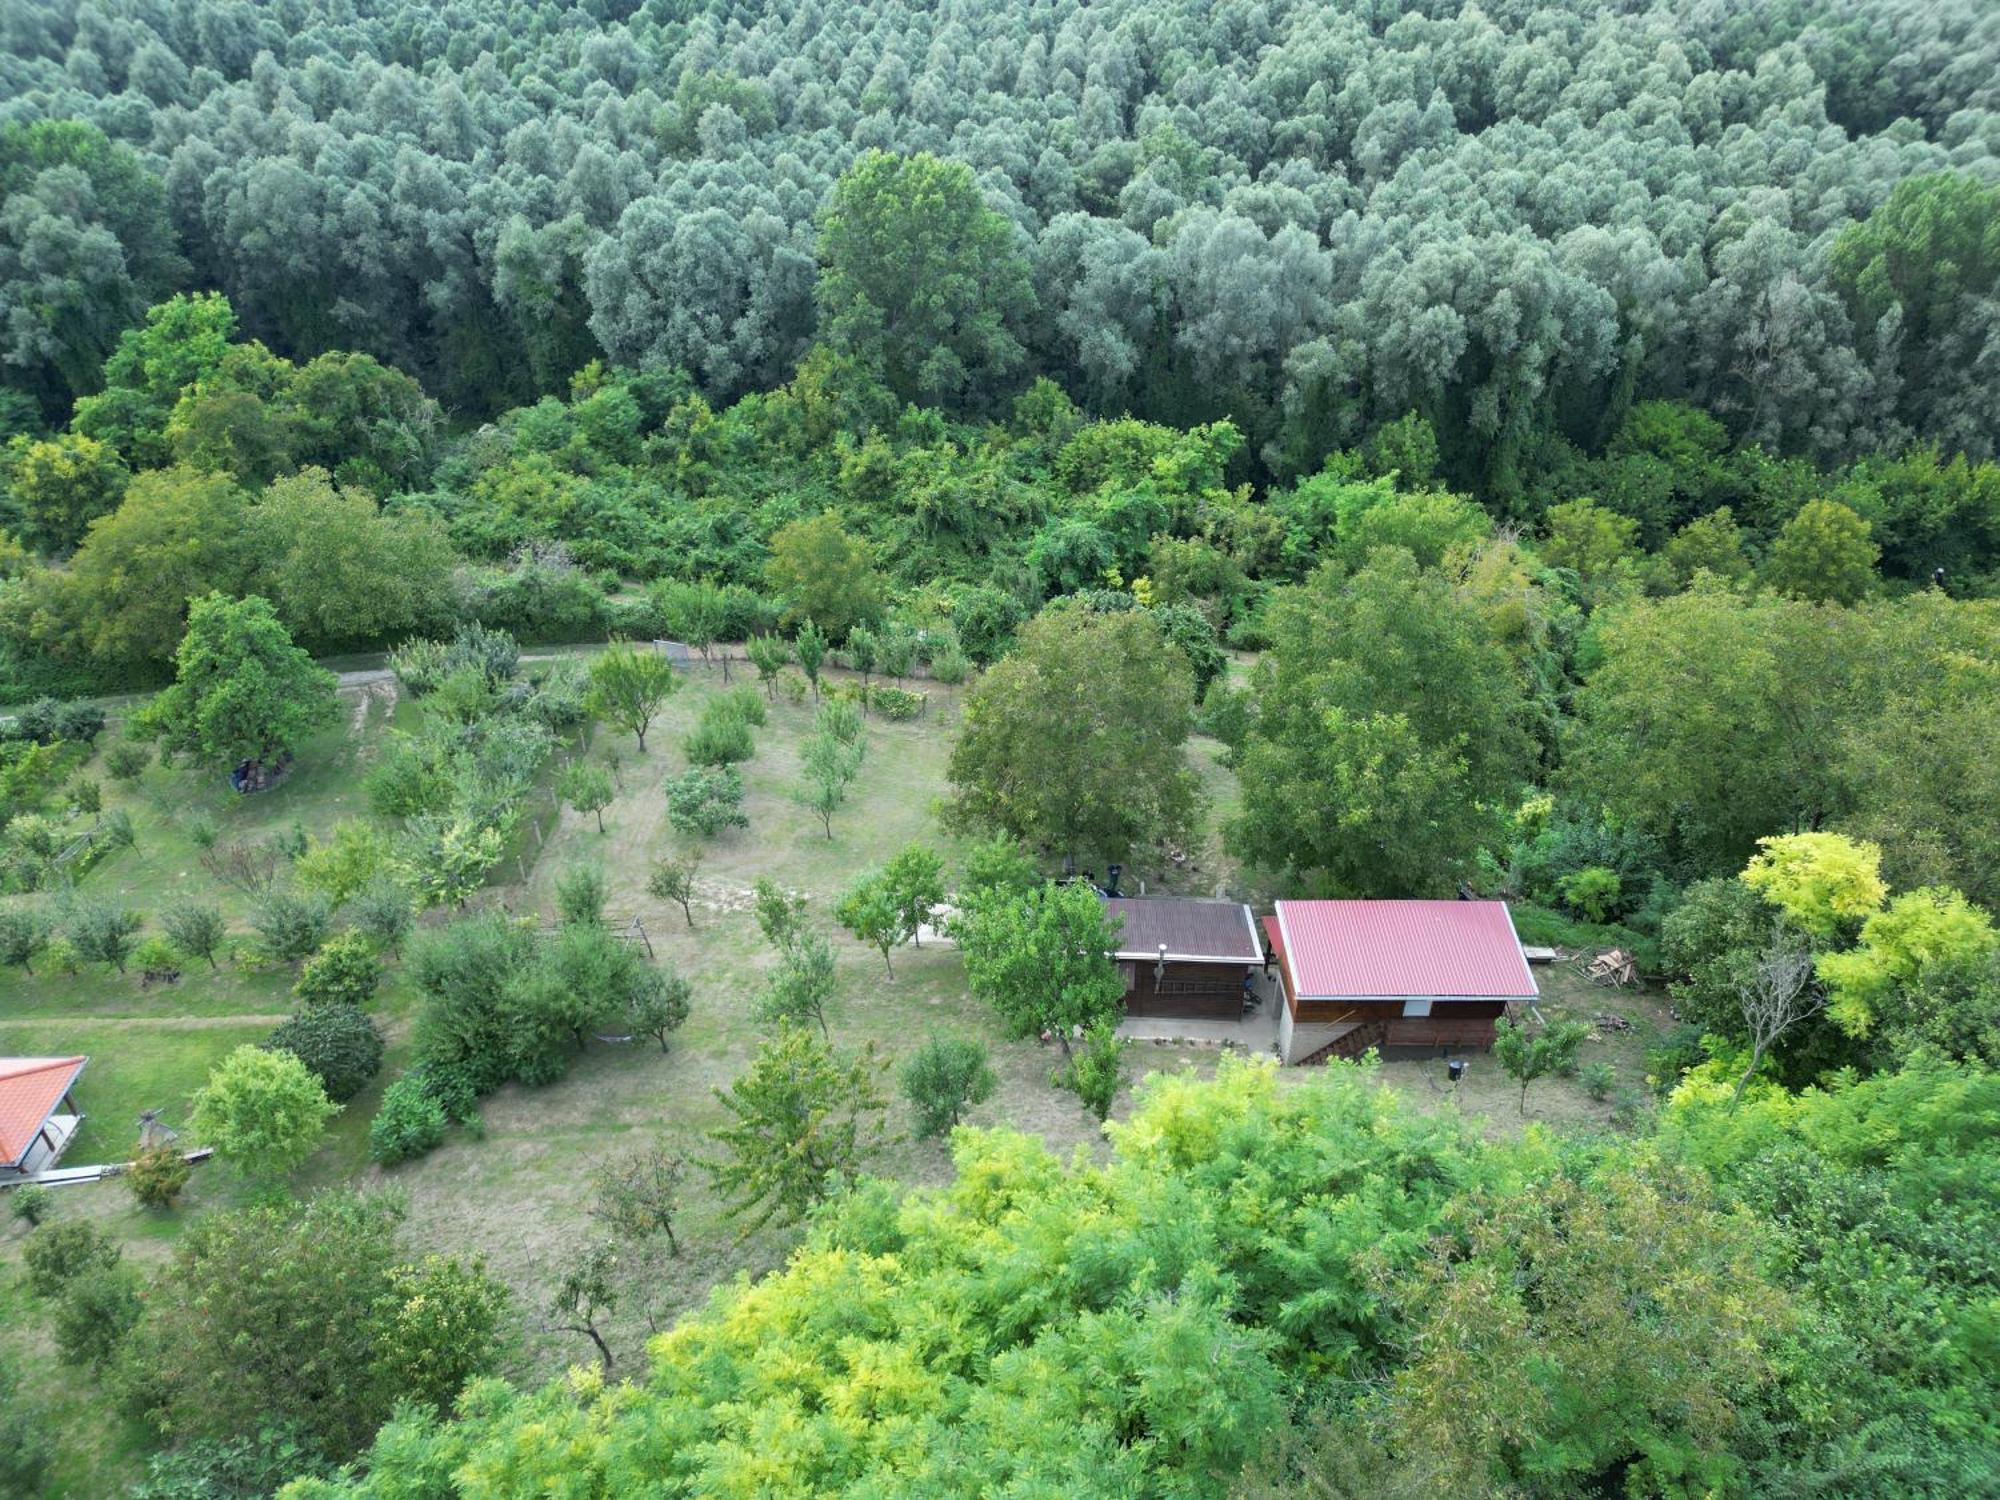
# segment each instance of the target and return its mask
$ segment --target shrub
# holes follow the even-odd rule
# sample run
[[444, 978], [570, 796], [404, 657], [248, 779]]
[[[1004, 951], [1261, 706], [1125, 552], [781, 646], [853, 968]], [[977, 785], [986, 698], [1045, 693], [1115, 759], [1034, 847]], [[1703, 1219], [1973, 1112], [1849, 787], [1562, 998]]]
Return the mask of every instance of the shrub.
[[925, 706], [925, 698], [921, 694], [894, 687], [877, 684], [870, 689], [868, 699], [870, 707], [883, 718], [898, 721], [910, 720], [918, 716]]
[[53, 1312], [52, 1329], [59, 1356], [64, 1363], [102, 1370], [114, 1358], [139, 1320], [141, 1309], [138, 1277], [128, 1266], [112, 1265], [85, 1270], [69, 1281]]
[[1579, 1075], [1583, 1088], [1591, 1099], [1601, 1102], [1609, 1098], [1616, 1084], [1617, 1072], [1613, 1065], [1602, 1062], [1594, 1062], [1583, 1067]]
[[605, 874], [601, 866], [584, 862], [568, 866], [557, 875], [555, 892], [560, 919], [564, 925], [596, 926], [602, 922], [608, 892]]
[[53, 1210], [55, 1196], [50, 1188], [34, 1183], [27, 1183], [13, 1190], [10, 1196], [10, 1209], [12, 1216], [25, 1222], [32, 1228], [41, 1225]]
[[1618, 907], [1622, 893], [1622, 881], [1616, 871], [1600, 866], [1589, 866], [1563, 877], [1558, 884], [1562, 899], [1569, 908], [1593, 923], [1604, 923]]
[[27, 1238], [21, 1253], [29, 1290], [44, 1298], [58, 1296], [71, 1281], [87, 1272], [116, 1265], [123, 1253], [94, 1222], [67, 1219], [40, 1226]]
[[749, 686], [740, 686], [723, 691], [710, 700], [705, 712], [736, 719], [754, 727], [763, 727], [767, 722], [768, 712], [764, 698]]
[[798, 705], [804, 703], [809, 691], [809, 685], [803, 674], [789, 670], [780, 674], [776, 683], [778, 693], [783, 696], [788, 703]]
[[156, 983], [178, 981], [182, 972], [182, 957], [172, 942], [162, 935], [155, 934], [142, 939], [134, 948], [131, 961], [137, 966], [146, 981]]
[[418, 1158], [443, 1142], [450, 1123], [443, 1105], [426, 1087], [421, 1073], [412, 1071], [389, 1085], [369, 1128], [369, 1152], [371, 1160], [386, 1167]]
[[814, 734], [833, 739], [844, 745], [852, 745], [861, 739], [863, 731], [862, 715], [854, 702], [831, 698], [820, 705], [815, 714]]
[[244, 1044], [219, 1060], [193, 1101], [192, 1128], [198, 1138], [215, 1148], [219, 1156], [254, 1176], [276, 1179], [298, 1167], [317, 1147], [329, 1118], [340, 1108], [328, 1099], [323, 1085], [297, 1057]]
[[748, 820], [742, 809], [744, 790], [740, 774], [732, 767], [710, 768], [699, 767], [665, 781], [665, 792], [669, 821], [677, 831], [711, 837], [728, 828], [748, 828]]
[[261, 951], [273, 962], [301, 962], [315, 954], [327, 940], [331, 923], [331, 907], [326, 898], [316, 893], [279, 889], [270, 892], [250, 920], [257, 933]]
[[331, 1005], [364, 1006], [374, 997], [382, 975], [382, 967], [365, 935], [350, 929], [328, 938], [305, 964], [292, 993], [307, 1008]]
[[931, 1037], [906, 1060], [899, 1074], [902, 1090], [916, 1118], [916, 1134], [923, 1139], [945, 1134], [958, 1124], [966, 1109], [991, 1097], [998, 1080], [989, 1064], [986, 1048], [974, 1039]]
[[362, 890], [349, 905], [349, 914], [356, 928], [381, 950], [393, 952], [400, 947], [413, 922], [414, 910], [409, 893], [393, 879], [381, 877]]
[[695, 766], [720, 767], [748, 760], [754, 755], [754, 743], [750, 723], [726, 710], [717, 711], [716, 704], [721, 700], [711, 700], [696, 727], [683, 739], [683, 748], [688, 758]]
[[385, 1044], [379, 1029], [355, 1004], [334, 1002], [309, 1005], [276, 1028], [264, 1044], [267, 1049], [290, 1052], [318, 1077], [329, 1099], [342, 1104], [357, 1095], [380, 1070]]
[[1701, 1026], [1685, 1022], [1670, 1032], [1654, 1047], [1648, 1050], [1645, 1057], [1647, 1080], [1662, 1098], [1672, 1092], [1686, 1072], [1707, 1060], [1708, 1054], [1704, 1039], [1706, 1034]]
[[112, 779], [123, 782], [135, 781], [152, 762], [154, 751], [152, 745], [135, 742], [127, 739], [112, 745], [105, 754], [105, 770]]
[[116, 904], [92, 902], [78, 906], [72, 914], [66, 934], [75, 951], [85, 959], [108, 964], [123, 974], [134, 947], [136, 934], [144, 922], [140, 915]]
[[1088, 1030], [1084, 1046], [1075, 1053], [1060, 1080], [1061, 1085], [1074, 1091], [1087, 1109], [1100, 1121], [1107, 1119], [1123, 1080], [1123, 1057], [1130, 1043], [1117, 1037], [1115, 1027], [1109, 1023], [1099, 1023]]
[[181, 1153], [169, 1146], [157, 1146], [140, 1151], [125, 1176], [126, 1183], [136, 1201], [146, 1208], [160, 1210], [171, 1208], [187, 1185], [193, 1170]]

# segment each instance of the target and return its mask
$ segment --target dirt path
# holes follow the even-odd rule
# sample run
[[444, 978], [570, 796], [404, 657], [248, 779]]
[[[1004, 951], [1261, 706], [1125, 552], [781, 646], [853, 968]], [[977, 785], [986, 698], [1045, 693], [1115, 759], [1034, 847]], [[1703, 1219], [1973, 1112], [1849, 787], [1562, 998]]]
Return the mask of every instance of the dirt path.
[[131, 1016], [82, 1014], [45, 1016], [38, 1014], [20, 1018], [22, 1024], [41, 1026], [143, 1027], [167, 1030], [195, 1030], [254, 1025], [279, 1025], [290, 1018], [287, 1014], [233, 1013], [216, 1016]]

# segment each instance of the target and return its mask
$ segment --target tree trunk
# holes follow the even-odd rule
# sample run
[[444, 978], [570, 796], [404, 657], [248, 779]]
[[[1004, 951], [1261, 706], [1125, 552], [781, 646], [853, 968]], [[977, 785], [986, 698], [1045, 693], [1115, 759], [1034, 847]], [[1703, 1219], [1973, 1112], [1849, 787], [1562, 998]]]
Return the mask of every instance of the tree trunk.
[[638, 750], [642, 755], [646, 753], [645, 736], [646, 732], [646, 728], [642, 726], [635, 730], [637, 741]]
[[882, 950], [885, 963], [885, 969], [890, 979], [894, 979], [893, 967], [890, 957], [890, 949], [886, 945]]
[[1753, 1045], [1753, 1050], [1749, 1066], [1737, 1081], [1732, 1097], [1731, 1106], [1732, 1111], [1739, 1105], [1748, 1083], [1752, 1079], [1759, 1067], [1765, 1050], [1765, 1043], [1759, 1042]]
[[600, 835], [604, 835], [606, 832], [602, 814], [602, 809], [601, 807], [596, 810], [596, 819]]

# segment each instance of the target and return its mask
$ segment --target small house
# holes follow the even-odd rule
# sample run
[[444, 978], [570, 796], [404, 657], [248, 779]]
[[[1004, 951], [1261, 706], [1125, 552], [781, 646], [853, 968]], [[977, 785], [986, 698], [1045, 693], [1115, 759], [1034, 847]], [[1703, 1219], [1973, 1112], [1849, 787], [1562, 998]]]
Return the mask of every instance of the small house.
[[1491, 1047], [1497, 1020], [1514, 1006], [1536, 1000], [1539, 992], [1504, 902], [1467, 900], [1280, 900], [1264, 923], [1278, 968], [1285, 1003], [1278, 1019], [1278, 1054], [1287, 1063], [1318, 1063], [1333, 1057], [1358, 1057], [1371, 1048], [1456, 1050]]
[[54, 1167], [85, 1118], [73, 1099], [73, 1090], [87, 1058], [76, 1056], [63, 1058], [0, 1058], [0, 1182], [24, 1180]]
[[1247, 978], [1266, 962], [1263, 944], [1250, 909], [1241, 903], [1202, 899], [1106, 897], [1107, 914], [1123, 919], [1123, 928], [1115, 958], [1125, 983], [1126, 1013], [1132, 1016], [1239, 1020], [1248, 994]]

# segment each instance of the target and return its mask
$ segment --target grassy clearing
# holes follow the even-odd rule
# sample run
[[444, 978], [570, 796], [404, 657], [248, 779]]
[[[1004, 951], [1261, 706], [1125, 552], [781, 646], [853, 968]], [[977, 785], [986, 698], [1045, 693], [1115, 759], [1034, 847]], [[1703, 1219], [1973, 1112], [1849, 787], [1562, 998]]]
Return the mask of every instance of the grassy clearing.
[[[641, 920], [661, 961], [688, 976], [694, 988], [694, 1013], [665, 1056], [652, 1043], [592, 1044], [564, 1081], [542, 1089], [508, 1088], [485, 1102], [481, 1137], [459, 1133], [429, 1157], [387, 1173], [366, 1161], [366, 1127], [384, 1085], [405, 1063], [414, 995], [394, 972], [375, 1008], [392, 1041], [383, 1077], [336, 1118], [325, 1146], [299, 1176], [301, 1191], [345, 1183], [395, 1190], [407, 1202], [412, 1246], [479, 1256], [514, 1289], [526, 1334], [512, 1374], [531, 1380], [591, 1355], [581, 1338], [545, 1331], [543, 1314], [554, 1265], [589, 1239], [589, 1175], [610, 1156], [641, 1140], [662, 1139], [695, 1156], [723, 1113], [713, 1093], [744, 1069], [763, 1034], [749, 1009], [774, 959], [750, 915], [750, 885], [760, 874], [808, 897], [810, 917], [833, 936], [841, 987], [829, 1020], [837, 1046], [874, 1046], [884, 1065], [891, 1137], [876, 1170], [907, 1183], [941, 1183], [950, 1173], [944, 1146], [910, 1139], [892, 1067], [931, 1032], [987, 1042], [1002, 1087], [971, 1119], [1042, 1134], [1058, 1151], [1103, 1149], [1100, 1131], [1071, 1095], [1050, 1087], [1053, 1051], [1005, 1039], [965, 989], [960, 961], [947, 944], [897, 950], [891, 980], [878, 953], [839, 933], [829, 914], [843, 887], [914, 839], [957, 853], [936, 817], [962, 693], [932, 683], [925, 717], [901, 724], [869, 719], [867, 759], [829, 838], [795, 796], [813, 705], [775, 701], [744, 774], [750, 827], [704, 844], [694, 925], [644, 890], [652, 860], [689, 842], [668, 827], [660, 782], [687, 765], [680, 741], [721, 679], [695, 668], [638, 751], [631, 737], [601, 726], [588, 755], [615, 772], [620, 790], [600, 836], [594, 820], [565, 811], [525, 880], [492, 888], [485, 898], [518, 913], [552, 918], [557, 873], [580, 860], [604, 867], [613, 921]], [[72, 1163], [126, 1154], [139, 1108], [159, 1108], [185, 1124], [187, 1096], [229, 1048], [261, 1038], [288, 1008], [291, 973], [233, 967], [148, 991], [132, 976], [0, 977], [0, 1053], [85, 1051], [93, 1058], [80, 1092], [90, 1117]], [[415, 717], [383, 684], [345, 692], [346, 720], [309, 749], [282, 788], [240, 799], [214, 776], [155, 766], [134, 788], [107, 784], [107, 801], [133, 811], [139, 844], [92, 872], [85, 889], [155, 913], [180, 893], [220, 901], [240, 925], [250, 903], [207, 876], [193, 834], [209, 819], [223, 839], [269, 837], [297, 825], [314, 834], [366, 811], [358, 777], [388, 729]], [[636, 1273], [608, 1331], [622, 1370], [637, 1366], [646, 1335], [732, 1277], [777, 1265], [797, 1235], [785, 1230], [741, 1238], [693, 1172], [680, 1230], [684, 1253]], [[62, 1371], [54, 1417], [63, 1455], [52, 1497], [113, 1494], [135, 1477], [142, 1444], [85, 1379]], [[1263, 897], [1223, 853], [1217, 829], [1236, 809], [1236, 784], [1207, 741], [1193, 748], [1210, 803], [1206, 835], [1165, 868], [1129, 869], [1126, 889]], [[57, 1211], [100, 1219], [141, 1260], [163, 1256], [189, 1214], [241, 1196], [225, 1169], [198, 1171], [185, 1207], [163, 1216], [139, 1211], [118, 1183], [65, 1191]], [[1544, 971], [1544, 1015], [1629, 1014], [1637, 1029], [1587, 1044], [1584, 1061], [1611, 1060], [1624, 1083], [1641, 1084], [1644, 1051], [1666, 1020], [1648, 995], [1595, 989], [1566, 971]], [[1461, 1108], [1496, 1137], [1520, 1131], [1516, 1090], [1491, 1058], [1478, 1056], [1454, 1100], [1439, 1060], [1389, 1062], [1381, 1078], [1423, 1108]], [[1612, 1113], [1569, 1078], [1537, 1083], [1525, 1119], [1559, 1127], [1603, 1128]], [[1130, 1056], [1134, 1071], [1213, 1070], [1214, 1049], [1139, 1045]], [[48, 1361], [39, 1317], [0, 1315], [0, 1345]], [[0, 1232], [0, 1303], [8, 1300], [14, 1237]]]

